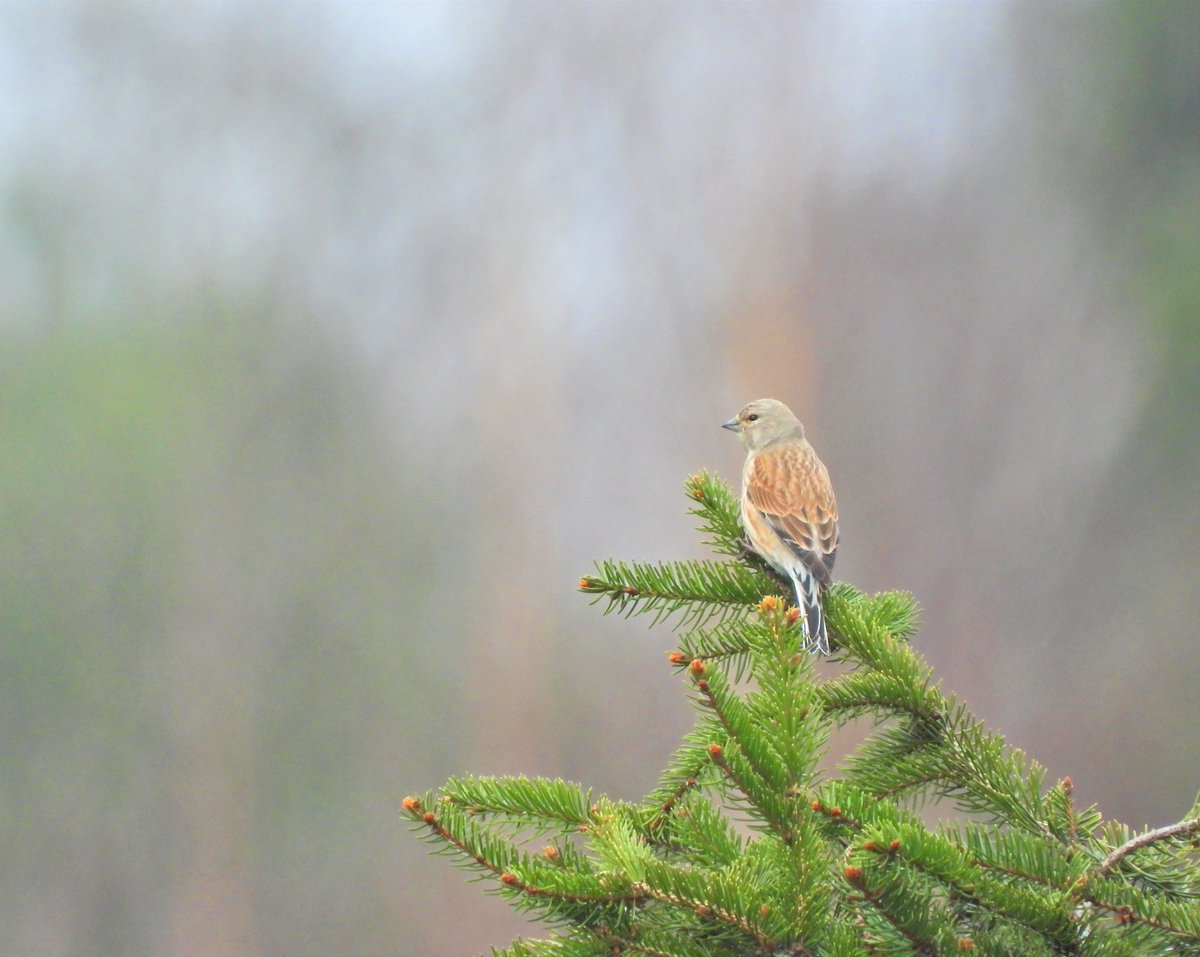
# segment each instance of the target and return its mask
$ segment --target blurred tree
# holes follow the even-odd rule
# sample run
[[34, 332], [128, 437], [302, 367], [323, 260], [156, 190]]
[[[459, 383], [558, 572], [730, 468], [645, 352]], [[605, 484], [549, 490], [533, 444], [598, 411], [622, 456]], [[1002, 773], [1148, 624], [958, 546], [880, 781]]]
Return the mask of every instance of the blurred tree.
[[[415, 669], [403, 650], [425, 623], [411, 596], [449, 587], [425, 514], [452, 485], [413, 487], [420, 470], [403, 467], [358, 379], [329, 342], [290, 336], [282, 343], [246, 322], [211, 317], [177, 324], [78, 325], [9, 343], [0, 365], [0, 560], [10, 572], [0, 579], [0, 713], [6, 736], [0, 810], [9, 838], [2, 887], [8, 900], [22, 899], [33, 921], [6, 921], [4, 952], [179, 953], [387, 952], [400, 934], [403, 910], [391, 903], [395, 861], [379, 843], [350, 858], [338, 852], [366, 819], [386, 834], [387, 808], [380, 795], [395, 788], [399, 767], [442, 769], [454, 750], [413, 754], [387, 730], [445, 697], [454, 672]], [[280, 875], [298, 872], [307, 880], [280, 884]], [[452, 730], [455, 717], [443, 715], [437, 725]]]
[[[1102, 4], [1073, 10], [1027, 7], [1013, 11], [1025, 82], [1043, 106], [1037, 114], [1044, 159], [1056, 190], [1073, 198], [1084, 215], [1089, 240], [1112, 279], [1113, 292], [1138, 336], [1128, 347], [1123, 363], [1137, 372], [1134, 416], [1128, 427], [1110, 424], [1118, 441], [1111, 465], [1100, 473], [1070, 559], [1077, 597], [1060, 607], [1057, 633], [1089, 635], [1087, 655], [1080, 661], [1049, 661], [1048, 679], [1058, 681], [1070, 670], [1083, 677], [1085, 686], [1105, 689], [1088, 708], [1095, 731], [1082, 742], [1083, 760], [1098, 763], [1115, 750], [1126, 755], [1122, 775], [1130, 783], [1154, 776], [1163, 794], [1182, 795], [1195, 785], [1188, 771], [1200, 764], [1200, 739], [1190, 733], [1191, 721], [1176, 705], [1188, 697], [1188, 677], [1200, 664], [1200, 649], [1194, 641], [1197, 585], [1200, 580], [1200, 499], [1193, 493], [1200, 460], [1200, 13], [1196, 4], [1151, 0], [1145, 3]], [[1061, 74], [1062, 38], [1075, 49], [1079, 68], [1069, 82]], [[1148, 813], [1139, 795], [1114, 809], [1123, 816]], [[1103, 423], [1083, 435], [1085, 442], [1110, 442]], [[1175, 741], [1172, 761], [1161, 763], [1163, 735]], [[1129, 701], [1127, 687], [1158, 689]]]
[[[1144, 393], [1143, 421], [1130, 451], [1133, 458], [1150, 457], [1166, 467], [1153, 469], [1158, 484], [1154, 496], [1168, 495], [1172, 506], [1179, 505], [1177, 476], [1200, 468], [1200, 146], [1200, 10], [1195, 5], [1168, 0], [1102, 5], [1091, 11], [1100, 55], [1095, 58], [1096, 71], [1087, 89], [1098, 99], [1098, 136], [1103, 138], [1104, 223], [1113, 236], [1109, 241], [1130, 251], [1126, 267], [1132, 279], [1132, 294], [1146, 325], [1155, 367]], [[1179, 415], [1180, 409], [1192, 409], [1199, 414]]]

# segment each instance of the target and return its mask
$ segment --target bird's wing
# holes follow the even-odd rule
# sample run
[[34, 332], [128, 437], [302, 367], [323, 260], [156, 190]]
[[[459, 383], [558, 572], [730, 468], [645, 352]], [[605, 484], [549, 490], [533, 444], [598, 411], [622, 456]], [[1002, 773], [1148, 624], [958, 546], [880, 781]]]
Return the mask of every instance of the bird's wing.
[[829, 586], [838, 543], [837, 506], [827, 470], [807, 441], [799, 441], [763, 449], [756, 454], [747, 475], [746, 490], [749, 500], [764, 516], [772, 528], [809, 568], [824, 588]]

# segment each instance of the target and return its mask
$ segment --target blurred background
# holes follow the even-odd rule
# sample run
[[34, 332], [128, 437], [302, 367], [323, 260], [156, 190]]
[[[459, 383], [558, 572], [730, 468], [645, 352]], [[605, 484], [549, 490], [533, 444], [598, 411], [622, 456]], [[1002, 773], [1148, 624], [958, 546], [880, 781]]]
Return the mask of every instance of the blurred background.
[[701, 557], [681, 483], [702, 466], [738, 482], [743, 449], [719, 424], [751, 398], [774, 395], [795, 408], [834, 477], [844, 523], [838, 575], [864, 589], [912, 589], [925, 609], [917, 645], [949, 689], [1104, 812], [1136, 826], [1177, 821], [1200, 788], [1200, 640], [1200, 6], [1172, 1], [1114, 4], [513, 5], [5, 4], [0, 10], [0, 784], [0, 953], [7, 955], [456, 955], [538, 931], [407, 832], [398, 802], [465, 771], [560, 775], [631, 800], [647, 791], [693, 717], [663, 655], [671, 635], [598, 613], [574, 589], [593, 559]]

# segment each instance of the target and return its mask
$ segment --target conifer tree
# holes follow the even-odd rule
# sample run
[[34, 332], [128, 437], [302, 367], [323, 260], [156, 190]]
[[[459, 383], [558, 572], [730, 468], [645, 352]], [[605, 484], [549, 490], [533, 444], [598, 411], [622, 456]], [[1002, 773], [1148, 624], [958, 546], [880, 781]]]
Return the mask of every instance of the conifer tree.
[[[434, 845], [486, 879], [517, 908], [540, 916], [552, 937], [519, 940], [492, 952], [497, 957], [752, 957], [846, 957], [904, 955], [1139, 957], [1200, 954], [1200, 799], [1178, 823], [1138, 833], [1074, 801], [1069, 778], [1047, 786], [1043, 768], [1006, 743], [934, 682], [928, 666], [911, 646], [918, 610], [912, 597], [899, 591], [867, 596], [841, 583], [824, 600], [836, 657], [849, 668], [824, 681], [811, 668], [797, 611], [784, 600], [790, 589], [745, 547], [734, 495], [723, 482], [702, 472], [685, 485], [708, 544], [728, 560], [644, 564], [604, 561], [578, 587], [610, 611], [675, 623], [677, 647], [669, 662], [683, 674], [700, 716], [651, 792], [640, 804], [610, 799], [563, 780], [498, 777], [454, 777], [436, 793], [404, 799], [404, 812]], [[875, 728], [831, 777], [817, 770], [833, 728], [866, 714]], [[913, 808], [932, 799], [968, 812], [964, 820], [929, 827]]]

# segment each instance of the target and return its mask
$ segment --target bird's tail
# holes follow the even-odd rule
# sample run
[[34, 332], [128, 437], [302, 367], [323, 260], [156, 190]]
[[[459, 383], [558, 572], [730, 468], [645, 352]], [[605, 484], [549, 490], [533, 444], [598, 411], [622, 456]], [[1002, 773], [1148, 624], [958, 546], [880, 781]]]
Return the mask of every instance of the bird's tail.
[[814, 650], [823, 655], [829, 655], [830, 649], [826, 625], [821, 601], [820, 588], [815, 576], [805, 570], [798, 573], [791, 573], [797, 600], [797, 605], [805, 619], [804, 626], [808, 637], [805, 647], [809, 650]]

